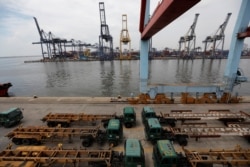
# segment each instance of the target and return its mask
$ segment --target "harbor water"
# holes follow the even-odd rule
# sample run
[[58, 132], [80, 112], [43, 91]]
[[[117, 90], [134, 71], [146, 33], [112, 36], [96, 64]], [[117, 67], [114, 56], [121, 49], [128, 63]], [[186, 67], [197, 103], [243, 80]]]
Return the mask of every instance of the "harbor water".
[[[129, 96], [133, 93], [135, 95], [139, 94], [139, 60], [107, 61], [102, 62], [100, 61], [52, 62], [40, 63], [24, 63], [24, 61], [31, 60], [39, 60], [41, 57], [11, 57], [9, 58], [0, 58], [0, 83], [11, 82], [13, 86], [9, 90], [10, 96], [22, 96], [27, 97], [35, 95], [39, 97], [43, 96], [56, 97], [60, 96], [71, 97], [104, 97]], [[177, 59], [169, 59], [167, 60], [153, 60], [149, 61], [149, 83], [154, 84], [188, 84], [192, 83], [211, 84], [222, 83], [227, 61], [226, 59], [204, 59], [187, 60]], [[240, 95], [250, 95], [250, 83], [243, 83], [234, 88], [234, 93], [238, 93]], [[250, 79], [250, 68], [248, 67], [250, 63], [250, 59], [241, 59], [239, 67], [243, 70], [245, 76]]]

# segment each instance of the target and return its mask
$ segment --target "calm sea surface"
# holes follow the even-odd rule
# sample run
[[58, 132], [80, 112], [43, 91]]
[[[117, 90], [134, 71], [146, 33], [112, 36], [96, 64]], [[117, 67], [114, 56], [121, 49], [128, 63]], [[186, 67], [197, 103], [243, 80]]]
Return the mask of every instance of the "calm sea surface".
[[[102, 62], [98, 61], [78, 62], [58, 62], [36, 63], [23, 63], [27, 60], [37, 60], [41, 57], [20, 57], [18, 58], [0, 58], [0, 82], [10, 82], [14, 85], [9, 90], [10, 96], [31, 96], [35, 95], [40, 96], [62, 96], [71, 97], [88, 96], [92, 97], [97, 96], [129, 96], [133, 92], [136, 96], [139, 92], [139, 60], [127, 61], [108, 61]], [[219, 60], [212, 60], [208, 59], [204, 60], [198, 59], [196, 60], [153, 60], [149, 62], [149, 70], [150, 68], [149, 79], [149, 83], [159, 83], [163, 84], [168, 83], [218, 83], [222, 82], [227, 59]], [[250, 83], [244, 83], [234, 88], [234, 92], [239, 92], [239, 95], [250, 95]], [[246, 76], [250, 79], [250, 59], [241, 59], [240, 66]]]

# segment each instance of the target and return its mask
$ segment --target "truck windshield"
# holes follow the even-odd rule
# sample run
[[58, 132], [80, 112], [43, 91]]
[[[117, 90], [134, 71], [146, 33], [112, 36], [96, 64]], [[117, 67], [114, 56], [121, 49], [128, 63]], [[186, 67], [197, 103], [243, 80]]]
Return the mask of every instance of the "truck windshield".
[[14, 111], [16, 112], [11, 112], [8, 114], [8, 118], [13, 118], [19, 115], [20, 115], [21, 112], [18, 110]]
[[129, 157], [128, 155], [127, 160], [129, 162], [139, 163], [143, 162], [143, 159], [140, 157]]
[[125, 116], [128, 118], [134, 118], [134, 114], [130, 113], [132, 114], [126, 114]]
[[115, 130], [108, 130], [108, 134], [119, 135], [119, 131]]

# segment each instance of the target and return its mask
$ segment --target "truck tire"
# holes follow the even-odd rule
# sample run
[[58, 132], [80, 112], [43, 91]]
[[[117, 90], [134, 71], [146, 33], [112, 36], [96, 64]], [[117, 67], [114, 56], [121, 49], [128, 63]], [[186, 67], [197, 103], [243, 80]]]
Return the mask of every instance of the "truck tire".
[[125, 123], [125, 127], [127, 128], [131, 128], [132, 127], [132, 123]]
[[187, 146], [188, 141], [187, 141], [186, 137], [182, 136], [179, 136], [177, 139], [178, 142], [180, 146]]
[[90, 137], [86, 137], [84, 138], [83, 138], [82, 142], [82, 146], [87, 147], [89, 147], [92, 143], [91, 138]]
[[41, 143], [41, 141], [36, 140], [38, 139], [33, 138], [32, 140], [31, 138], [31, 144], [34, 145], [40, 145]]
[[176, 125], [176, 123], [175, 122], [171, 122], [169, 123], [171, 127], [175, 127]]
[[99, 134], [96, 140], [98, 144], [103, 144], [105, 141], [105, 136], [106, 138], [105, 134]]
[[47, 126], [50, 127], [55, 127], [55, 122], [47, 122]]
[[27, 139], [26, 138], [22, 139], [22, 144], [25, 145], [30, 145], [31, 143], [31, 139]]
[[109, 141], [109, 145], [113, 147], [118, 145], [117, 141]]
[[15, 145], [21, 145], [22, 143], [22, 139], [17, 138], [13, 138], [12, 141]]
[[61, 126], [65, 128], [68, 128], [69, 127], [69, 123], [65, 122], [61, 123]]

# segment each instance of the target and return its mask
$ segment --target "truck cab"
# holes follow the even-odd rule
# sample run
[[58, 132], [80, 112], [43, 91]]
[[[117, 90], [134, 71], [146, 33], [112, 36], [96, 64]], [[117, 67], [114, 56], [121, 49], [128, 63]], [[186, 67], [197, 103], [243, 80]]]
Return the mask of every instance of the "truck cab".
[[154, 146], [153, 149], [153, 153], [152, 157], [154, 162], [154, 167], [184, 167], [188, 166], [188, 163], [185, 157], [180, 153], [176, 153], [176, 152], [170, 140], [158, 140]]
[[123, 110], [123, 121], [126, 128], [130, 128], [136, 124], [136, 114], [134, 108], [135, 107], [131, 107], [127, 106], [128, 107], [124, 107]]
[[6, 127], [6, 128], [16, 124], [20, 122], [23, 118], [23, 114], [20, 108], [9, 108], [11, 109], [1, 112], [0, 113], [0, 125]]
[[146, 123], [144, 124], [145, 126], [144, 130], [145, 136], [147, 140], [152, 142], [153, 143], [158, 140], [163, 138], [162, 133], [163, 135], [163, 130], [160, 124], [158, 119], [156, 118], [148, 118]]
[[146, 106], [144, 106], [142, 110], [141, 115], [143, 123], [144, 125], [146, 123], [148, 118], [156, 118], [157, 117], [155, 112], [152, 107]]
[[170, 167], [175, 166], [178, 160], [178, 157], [173, 146], [169, 140], [158, 140], [154, 146], [153, 151], [153, 153], [154, 167]]
[[110, 119], [108, 125], [107, 130], [106, 128], [107, 141], [108, 141], [110, 145], [115, 146], [117, 146], [119, 142], [121, 142], [123, 138], [123, 128], [120, 120], [118, 119]]
[[124, 148], [125, 152], [124, 157], [124, 167], [145, 167], [145, 159], [144, 150], [141, 144], [140, 140], [136, 139], [127, 139], [124, 144]]

